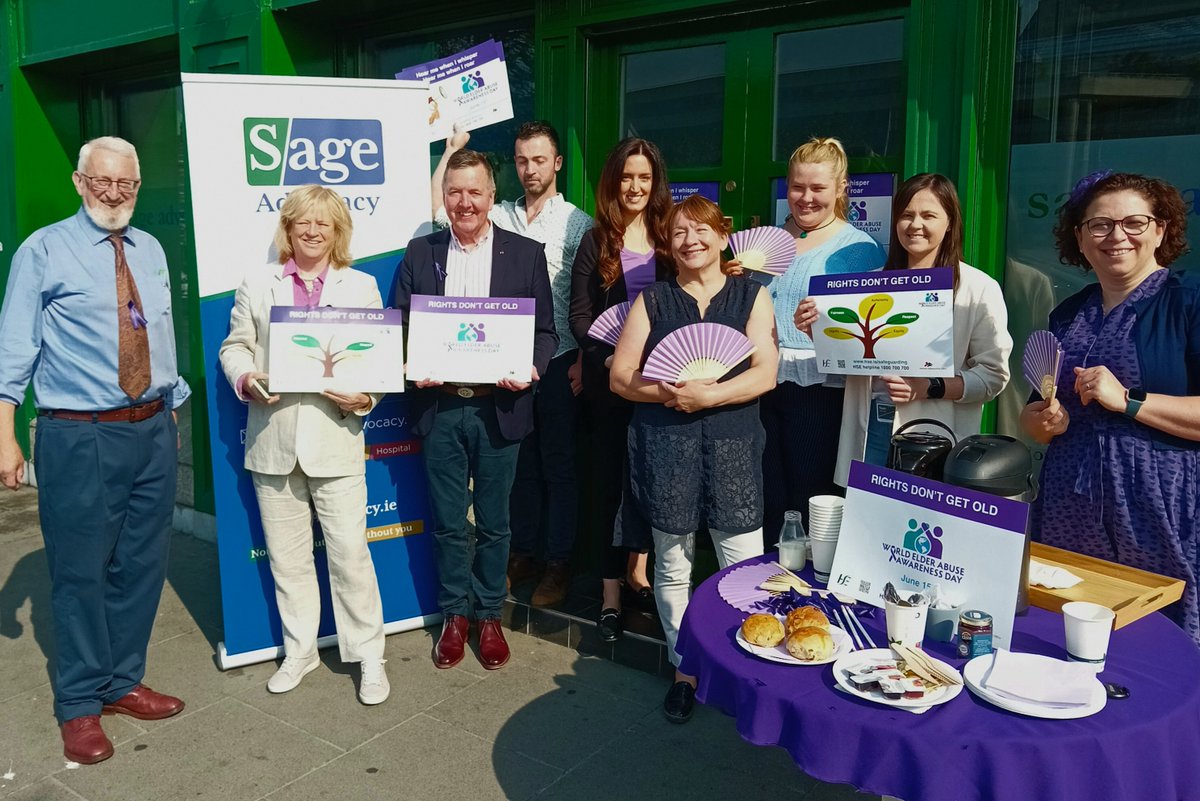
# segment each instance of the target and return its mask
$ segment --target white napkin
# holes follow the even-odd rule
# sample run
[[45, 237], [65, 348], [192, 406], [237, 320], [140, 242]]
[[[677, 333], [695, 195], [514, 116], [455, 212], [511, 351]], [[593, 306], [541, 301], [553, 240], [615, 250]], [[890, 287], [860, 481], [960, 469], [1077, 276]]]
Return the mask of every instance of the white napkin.
[[1064, 589], [1073, 587], [1084, 580], [1061, 567], [1053, 567], [1035, 560], [1031, 559], [1029, 563], [1029, 583], [1051, 589]]
[[1055, 708], [1083, 706], [1091, 702], [1096, 680], [1094, 670], [1090, 665], [1063, 661], [1042, 655], [996, 650], [991, 668], [982, 680], [982, 686], [990, 692], [1017, 701]]

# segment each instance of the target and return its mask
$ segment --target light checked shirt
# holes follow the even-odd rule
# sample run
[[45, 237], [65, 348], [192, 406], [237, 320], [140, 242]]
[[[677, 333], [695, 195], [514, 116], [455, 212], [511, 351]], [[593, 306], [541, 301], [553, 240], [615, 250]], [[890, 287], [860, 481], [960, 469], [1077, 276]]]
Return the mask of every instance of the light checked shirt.
[[175, 409], [187, 399], [192, 391], [178, 373], [168, 267], [161, 245], [148, 233], [128, 226], [122, 234], [126, 258], [138, 289], [147, 326], [151, 360], [151, 385], [141, 397], [132, 401], [118, 386], [118, 317], [115, 272], [115, 251], [108, 232], [95, 224], [82, 208], [73, 216], [36, 231], [15, 252], [0, 314], [0, 400], [20, 406], [31, 377], [38, 408], [92, 411], [113, 409], [163, 398]]
[[490, 293], [494, 228], [489, 223], [487, 231], [481, 239], [469, 250], [463, 247], [451, 228], [451, 238], [447, 258], [447, 271], [444, 287], [445, 295], [451, 297], [488, 297]]

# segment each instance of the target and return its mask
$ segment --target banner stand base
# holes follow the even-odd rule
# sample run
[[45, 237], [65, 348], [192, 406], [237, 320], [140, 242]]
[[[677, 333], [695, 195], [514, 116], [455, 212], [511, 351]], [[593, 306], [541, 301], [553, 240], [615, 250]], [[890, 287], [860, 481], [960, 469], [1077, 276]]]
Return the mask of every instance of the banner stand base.
[[[233, 654], [227, 653], [224, 641], [218, 643], [217, 664], [222, 671], [283, 658], [283, 646], [275, 646]], [[422, 628], [442, 622], [443, 617], [442, 613], [437, 613], [384, 623], [384, 631], [386, 635]], [[318, 638], [317, 647], [321, 649], [337, 645], [337, 635], [333, 634]]]

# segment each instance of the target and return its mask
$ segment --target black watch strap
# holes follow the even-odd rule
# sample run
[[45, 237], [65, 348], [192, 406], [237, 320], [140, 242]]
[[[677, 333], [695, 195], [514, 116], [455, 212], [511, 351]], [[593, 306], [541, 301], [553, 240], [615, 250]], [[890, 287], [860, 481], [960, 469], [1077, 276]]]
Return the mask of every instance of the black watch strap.
[[929, 378], [929, 387], [927, 393], [927, 397], [931, 399], [942, 399], [945, 394], [946, 387], [944, 379], [939, 377]]

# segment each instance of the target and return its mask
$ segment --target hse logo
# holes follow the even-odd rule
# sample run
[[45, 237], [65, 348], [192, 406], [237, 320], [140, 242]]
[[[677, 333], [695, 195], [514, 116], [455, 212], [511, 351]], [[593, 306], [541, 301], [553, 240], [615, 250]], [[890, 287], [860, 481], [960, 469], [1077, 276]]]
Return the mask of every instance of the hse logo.
[[918, 523], [917, 519], [908, 519], [908, 527], [903, 542], [903, 549], [924, 555], [938, 560], [942, 560], [942, 544], [941, 539], [943, 532], [940, 526], [931, 527], [927, 522]]
[[363, 185], [384, 183], [384, 164], [381, 121], [375, 120], [289, 118], [245, 118], [243, 122], [246, 177], [250, 186], [292, 186], [310, 183], [326, 185]]

